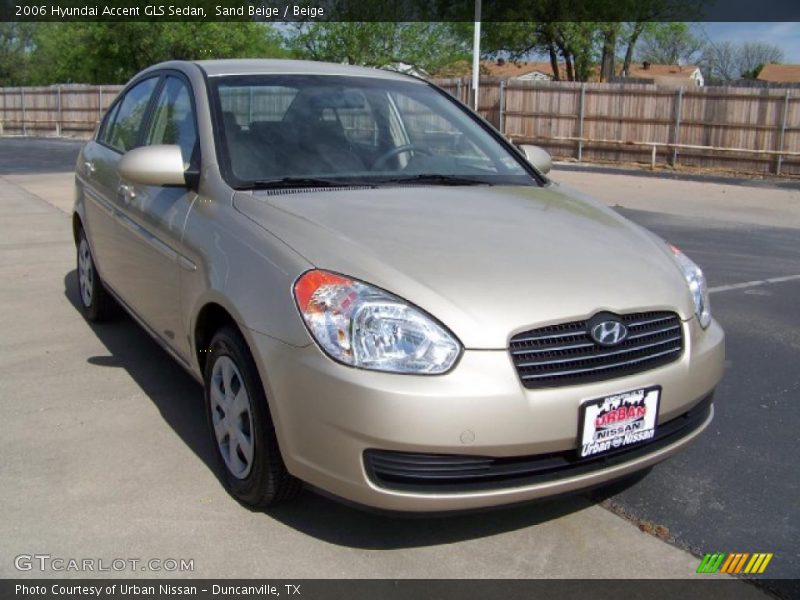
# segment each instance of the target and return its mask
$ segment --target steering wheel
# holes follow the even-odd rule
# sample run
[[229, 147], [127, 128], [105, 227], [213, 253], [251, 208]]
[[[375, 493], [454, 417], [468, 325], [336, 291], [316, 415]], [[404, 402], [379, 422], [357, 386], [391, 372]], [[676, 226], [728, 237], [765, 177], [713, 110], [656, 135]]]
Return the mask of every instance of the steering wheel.
[[430, 156], [433, 154], [430, 150], [417, 144], [405, 144], [391, 149], [383, 154], [377, 159], [375, 161], [372, 166], [372, 170], [380, 170], [388, 160], [404, 153], [411, 152], [418, 152], [425, 155]]

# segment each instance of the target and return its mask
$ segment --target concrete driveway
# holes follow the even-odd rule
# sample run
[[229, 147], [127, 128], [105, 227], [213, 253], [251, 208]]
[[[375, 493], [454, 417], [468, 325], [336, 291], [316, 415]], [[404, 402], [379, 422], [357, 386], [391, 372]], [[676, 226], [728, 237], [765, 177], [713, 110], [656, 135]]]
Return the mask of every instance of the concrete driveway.
[[[395, 519], [364, 513], [306, 491], [297, 503], [265, 512], [252, 512], [235, 503], [218, 483], [203, 414], [201, 389], [130, 319], [97, 326], [87, 324], [78, 313], [73, 248], [68, 216], [72, 192], [68, 161], [31, 168], [25, 154], [38, 155], [54, 144], [68, 156], [67, 143], [0, 139], [0, 272], [5, 284], [0, 290], [0, 402], [4, 416], [0, 476], [0, 577], [61, 576], [61, 572], [18, 571], [13, 564], [17, 555], [42, 553], [64, 558], [193, 559], [192, 572], [123, 571], [109, 575], [149, 576], [324, 578], [385, 578], [692, 577], [700, 561], [693, 555], [642, 531], [589, 496], [578, 496], [503, 510], [445, 518]], [[633, 206], [640, 193], [597, 184], [599, 175], [589, 179], [592, 191], [616, 204], [623, 198]], [[796, 191], [774, 190], [786, 210], [797, 218]], [[756, 589], [743, 583], [743, 595], [761, 596]], [[563, 174], [579, 186], [586, 174]], [[656, 472], [627, 491], [632, 493], [655, 476]], [[784, 506], [796, 525], [796, 507]], [[728, 551], [751, 549], [739, 547], [706, 549]], [[633, 520], [646, 520], [646, 510]], [[670, 208], [686, 217], [677, 205]]]

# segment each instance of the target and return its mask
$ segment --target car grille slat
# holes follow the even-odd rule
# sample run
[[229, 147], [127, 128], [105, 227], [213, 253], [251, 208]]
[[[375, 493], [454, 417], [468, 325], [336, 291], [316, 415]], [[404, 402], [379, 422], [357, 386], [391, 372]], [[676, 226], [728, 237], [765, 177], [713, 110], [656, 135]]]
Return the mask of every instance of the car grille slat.
[[[571, 375], [611, 369], [617, 368], [621, 366], [632, 365], [641, 361], [668, 355], [680, 351], [678, 348], [654, 354], [648, 357], [635, 359], [609, 365], [604, 365], [590, 368], [578, 369], [562, 372], [561, 375]], [[545, 374], [543, 375], [527, 375], [523, 376], [523, 379], [530, 379], [550, 377], [552, 374]]]
[[551, 352], [557, 350], [568, 350], [584, 348], [588, 347], [592, 347], [595, 343], [584, 343], [580, 344], [575, 344], [537, 349], [528, 349], [516, 350], [512, 351], [512, 354], [534, 354], [547, 352]]
[[649, 319], [641, 321], [635, 321], [630, 323], [626, 323], [630, 329], [632, 328], [644, 326], [656, 323], [659, 323], [672, 320], [672, 317], [667, 316], [664, 317]]
[[[649, 344], [639, 345], [624, 349], [593, 354], [589, 360], [594, 360], [636, 352], [663, 345], [672, 343], [681, 339], [679, 335], [665, 340], [654, 342]], [[544, 359], [531, 362], [518, 363], [518, 368], [548, 365], [566, 363], [574, 363], [575, 359], [572, 357], [559, 359]]]
[[638, 339], [646, 336], [650, 336], [662, 333], [678, 330], [680, 329], [680, 325], [674, 325], [669, 327], [668, 327], [654, 331], [647, 331], [643, 333], [634, 334], [627, 337], [627, 341], [628, 340]]
[[523, 385], [528, 388], [558, 387], [625, 376], [657, 367], [676, 360], [682, 353], [684, 345], [682, 322], [675, 312], [660, 311], [645, 313], [636, 313], [617, 316], [628, 328], [628, 336], [618, 346], [601, 346], [590, 337], [588, 321], [578, 321], [548, 326], [521, 333], [511, 339], [510, 350], [513, 361]]
[[517, 342], [533, 342], [543, 340], [548, 340], [558, 338], [574, 337], [582, 336], [586, 334], [586, 330], [579, 330], [574, 332], [549, 335], [532, 336], [520, 338]]

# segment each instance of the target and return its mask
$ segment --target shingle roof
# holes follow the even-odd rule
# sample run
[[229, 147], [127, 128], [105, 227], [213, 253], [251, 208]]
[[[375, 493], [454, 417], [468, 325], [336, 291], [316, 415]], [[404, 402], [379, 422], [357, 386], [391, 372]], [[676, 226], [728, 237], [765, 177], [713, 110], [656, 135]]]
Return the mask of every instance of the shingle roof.
[[684, 78], [689, 79], [698, 68], [696, 65], [677, 65], [655, 64], [650, 64], [649, 68], [645, 69], [642, 63], [630, 65], [628, 76], [640, 78], [657, 78], [661, 77]]
[[792, 64], [768, 64], [763, 67], [757, 77], [758, 80], [773, 82], [784, 82], [791, 83], [800, 82], [800, 65]]
[[[482, 75], [507, 79], [522, 77], [534, 72], [539, 72], [549, 77], [553, 77], [553, 71], [550, 61], [510, 61], [482, 60], [480, 69]], [[695, 65], [678, 65], [650, 64], [648, 69], [644, 69], [643, 64], [637, 63], [630, 66], [628, 77], [636, 78], [660, 79], [664, 78], [689, 80], [694, 72], [699, 68]], [[459, 63], [451, 65], [436, 75], [449, 77], [468, 76], [471, 72], [471, 64], [467, 61], [459, 61]], [[592, 69], [594, 73], [590, 80], [599, 80], [599, 66], [595, 65]], [[558, 63], [562, 78], [566, 77], [566, 71], [564, 63]]]
[[[523, 76], [534, 72], [538, 72], [551, 77], [553, 76], [553, 70], [550, 62], [544, 62], [524, 61], [516, 62], [506, 61], [502, 63], [486, 60], [481, 62], [481, 72], [493, 77], [512, 78]], [[560, 65], [559, 69], [563, 69], [563, 65]]]

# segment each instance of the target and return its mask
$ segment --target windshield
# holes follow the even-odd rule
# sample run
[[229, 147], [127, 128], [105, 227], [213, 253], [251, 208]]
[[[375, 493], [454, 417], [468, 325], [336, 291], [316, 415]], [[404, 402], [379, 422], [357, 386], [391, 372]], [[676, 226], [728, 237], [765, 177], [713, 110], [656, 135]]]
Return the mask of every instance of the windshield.
[[433, 88], [421, 82], [366, 78], [313, 75], [229, 76], [212, 80], [212, 89], [219, 125], [216, 132], [223, 175], [235, 189], [299, 185], [320, 186], [347, 185], [385, 185], [413, 183], [444, 185], [470, 185], [493, 184], [538, 185], [536, 181], [517, 158], [453, 101]]

